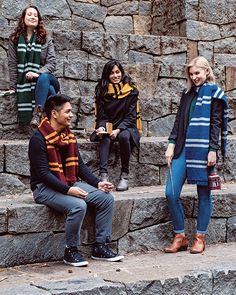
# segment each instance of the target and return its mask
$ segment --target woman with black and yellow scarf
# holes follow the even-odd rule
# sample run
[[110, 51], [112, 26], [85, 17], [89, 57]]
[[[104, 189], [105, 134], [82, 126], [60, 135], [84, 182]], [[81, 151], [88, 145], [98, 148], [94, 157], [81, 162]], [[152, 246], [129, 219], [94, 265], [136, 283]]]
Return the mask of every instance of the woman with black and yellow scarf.
[[[108, 161], [111, 145], [117, 139], [120, 145], [121, 169], [120, 180], [116, 188], [119, 191], [123, 191], [128, 189], [129, 163], [132, 145], [139, 146], [141, 130], [141, 122], [138, 96], [139, 92], [136, 86], [128, 75], [126, 75], [122, 66], [118, 60], [110, 60], [104, 67], [101, 79], [97, 85], [95, 91], [95, 103], [96, 129], [94, 133], [91, 137], [91, 141], [99, 140], [100, 142], [99, 152], [100, 162], [100, 176], [102, 181], [108, 180]], [[112, 129], [108, 127], [112, 125]]]

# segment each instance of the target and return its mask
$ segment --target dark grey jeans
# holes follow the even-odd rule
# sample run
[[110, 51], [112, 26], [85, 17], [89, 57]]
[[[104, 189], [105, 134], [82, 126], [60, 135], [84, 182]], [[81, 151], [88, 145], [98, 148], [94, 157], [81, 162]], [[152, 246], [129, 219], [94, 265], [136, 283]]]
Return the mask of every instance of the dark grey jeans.
[[103, 243], [110, 241], [112, 232], [112, 219], [114, 199], [110, 193], [106, 193], [86, 183], [80, 182], [76, 182], [73, 186], [79, 187], [88, 192], [88, 194], [85, 199], [78, 198], [60, 193], [49, 188], [42, 183], [37, 185], [37, 188], [34, 190], [33, 195], [36, 203], [43, 204], [63, 214], [66, 214], [65, 232], [66, 238], [66, 246], [71, 247], [80, 245], [80, 230], [88, 207], [92, 207], [95, 211], [96, 216], [95, 219], [95, 228], [96, 242]]

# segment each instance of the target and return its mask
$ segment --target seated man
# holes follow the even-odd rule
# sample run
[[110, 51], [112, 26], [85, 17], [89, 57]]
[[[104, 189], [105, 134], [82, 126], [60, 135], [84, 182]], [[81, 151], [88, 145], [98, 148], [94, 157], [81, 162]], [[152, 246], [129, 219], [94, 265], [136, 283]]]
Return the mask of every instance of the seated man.
[[[70, 98], [64, 95], [56, 95], [51, 97], [46, 101], [44, 109], [46, 116], [32, 136], [29, 143], [29, 150], [31, 181], [31, 187], [33, 194], [36, 203], [44, 204], [53, 209], [67, 215], [65, 226], [66, 246], [64, 256], [64, 263], [74, 266], [84, 266], [89, 263], [79, 254], [77, 247], [80, 242], [80, 231], [86, 213], [87, 207], [94, 207], [96, 214], [95, 220], [96, 234], [96, 240], [91, 258], [98, 260], [117, 261], [121, 260], [123, 256], [112, 252], [105, 243], [110, 241], [112, 230], [113, 197], [109, 192], [114, 186], [109, 182], [101, 182], [90, 170], [84, 163], [79, 153], [76, 138], [71, 132], [69, 128], [73, 114], [70, 102]], [[78, 181], [79, 176], [84, 182]]]

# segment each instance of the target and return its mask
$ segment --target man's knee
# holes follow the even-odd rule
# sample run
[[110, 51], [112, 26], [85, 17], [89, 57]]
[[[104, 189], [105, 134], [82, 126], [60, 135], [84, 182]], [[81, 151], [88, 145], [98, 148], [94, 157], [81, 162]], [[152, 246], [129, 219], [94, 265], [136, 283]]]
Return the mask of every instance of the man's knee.
[[71, 206], [68, 213], [69, 215], [80, 214], [85, 215], [87, 210], [87, 206], [86, 202], [80, 202], [78, 203], [74, 203], [73, 206]]
[[126, 134], [128, 133], [124, 131], [120, 133], [118, 139], [120, 143], [124, 144], [125, 143], [129, 143], [130, 138], [129, 140], [129, 134]]

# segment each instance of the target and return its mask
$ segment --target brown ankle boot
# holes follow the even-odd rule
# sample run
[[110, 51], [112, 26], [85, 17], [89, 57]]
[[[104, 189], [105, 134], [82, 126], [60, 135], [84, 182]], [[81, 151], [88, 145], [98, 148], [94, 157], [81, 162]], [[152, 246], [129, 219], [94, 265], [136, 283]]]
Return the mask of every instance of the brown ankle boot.
[[33, 113], [31, 123], [30, 121], [30, 126], [34, 129], [36, 129], [39, 125], [41, 121], [42, 117], [42, 109], [41, 105], [36, 105], [38, 106], [35, 106]]
[[192, 247], [190, 249], [190, 253], [194, 254], [198, 254], [203, 252], [205, 249], [206, 244], [205, 239], [205, 234], [196, 234], [194, 238], [194, 242]]
[[188, 241], [187, 237], [180, 234], [176, 234], [173, 241], [171, 245], [165, 248], [164, 251], [166, 253], [175, 253], [179, 251], [186, 251], [188, 246]]

